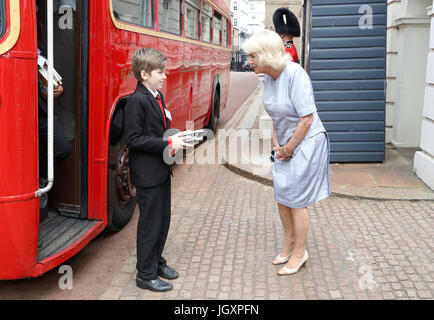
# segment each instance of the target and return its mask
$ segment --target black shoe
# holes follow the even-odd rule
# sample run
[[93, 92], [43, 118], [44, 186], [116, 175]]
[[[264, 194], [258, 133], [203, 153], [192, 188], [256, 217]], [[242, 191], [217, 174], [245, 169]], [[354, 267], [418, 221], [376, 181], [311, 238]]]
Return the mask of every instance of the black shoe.
[[173, 280], [179, 277], [179, 273], [177, 271], [170, 267], [166, 265], [167, 266], [160, 267], [159, 265], [158, 269], [157, 274], [163, 278], [170, 280]]
[[158, 278], [151, 280], [144, 280], [137, 276], [136, 279], [136, 284], [138, 288], [150, 290], [156, 292], [162, 292], [169, 291], [173, 289], [173, 285]]

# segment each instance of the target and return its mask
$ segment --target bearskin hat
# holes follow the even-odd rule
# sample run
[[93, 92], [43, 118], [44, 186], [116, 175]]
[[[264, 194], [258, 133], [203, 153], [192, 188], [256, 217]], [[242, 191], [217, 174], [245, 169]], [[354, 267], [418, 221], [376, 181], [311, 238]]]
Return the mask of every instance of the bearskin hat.
[[283, 7], [276, 10], [273, 15], [273, 22], [275, 30], [278, 34], [286, 34], [291, 35], [295, 37], [300, 37], [300, 26], [297, 18], [293, 12], [286, 8]]

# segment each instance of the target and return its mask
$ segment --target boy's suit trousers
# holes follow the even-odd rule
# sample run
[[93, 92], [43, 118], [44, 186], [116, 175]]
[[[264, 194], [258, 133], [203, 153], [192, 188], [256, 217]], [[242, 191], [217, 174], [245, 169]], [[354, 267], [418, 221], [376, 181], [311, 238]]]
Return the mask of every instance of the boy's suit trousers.
[[140, 212], [137, 234], [137, 264], [138, 276], [144, 280], [151, 280], [156, 278], [158, 267], [162, 267], [166, 265], [166, 261], [162, 256], [162, 254], [169, 230], [171, 211], [171, 179], [169, 174], [167, 180], [158, 186], [145, 188], [143, 187], [136, 187], [137, 192], [137, 196]]

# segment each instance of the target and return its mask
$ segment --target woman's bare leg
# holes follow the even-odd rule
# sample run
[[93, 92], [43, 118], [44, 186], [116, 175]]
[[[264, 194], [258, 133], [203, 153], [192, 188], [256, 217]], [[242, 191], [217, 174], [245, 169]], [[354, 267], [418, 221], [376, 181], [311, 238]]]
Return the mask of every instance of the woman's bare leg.
[[294, 247], [295, 234], [294, 233], [294, 224], [290, 208], [278, 203], [278, 208], [281, 221], [283, 225], [286, 236], [286, 240], [285, 245], [280, 254], [281, 257], [286, 257], [291, 251]]
[[286, 266], [288, 268], [293, 269], [298, 267], [302, 260], [306, 249], [306, 245], [309, 228], [310, 224], [309, 219], [309, 214], [307, 208], [297, 209], [291, 208], [290, 210], [293, 221], [294, 231], [294, 247], [293, 252]]

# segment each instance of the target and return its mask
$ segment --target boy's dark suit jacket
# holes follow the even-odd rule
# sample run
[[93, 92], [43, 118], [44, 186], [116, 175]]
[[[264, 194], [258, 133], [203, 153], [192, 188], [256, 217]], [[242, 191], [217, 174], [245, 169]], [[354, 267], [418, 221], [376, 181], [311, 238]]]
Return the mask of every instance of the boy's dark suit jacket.
[[[131, 173], [131, 182], [138, 187], [153, 187], [165, 182], [172, 168], [164, 162], [163, 157], [164, 150], [168, 147], [168, 139], [163, 137], [166, 130], [163, 116], [160, 106], [150, 91], [142, 84], [138, 82], [137, 88], [129, 98], [125, 108], [124, 117], [124, 138], [129, 150], [129, 165]], [[165, 105], [163, 95], [159, 92], [164, 109]], [[170, 129], [170, 120], [167, 118], [167, 129]]]

